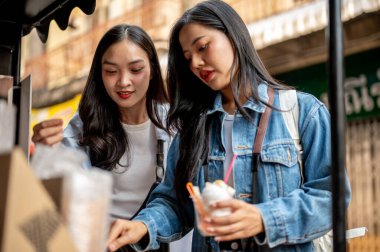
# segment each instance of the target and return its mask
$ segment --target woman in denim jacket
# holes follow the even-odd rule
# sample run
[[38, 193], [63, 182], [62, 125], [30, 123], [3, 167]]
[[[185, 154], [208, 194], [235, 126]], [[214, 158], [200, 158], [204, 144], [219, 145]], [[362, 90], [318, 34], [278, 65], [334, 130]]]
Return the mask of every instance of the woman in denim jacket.
[[[223, 1], [213, 0], [202, 2], [185, 12], [173, 27], [169, 47], [168, 86], [171, 105], [169, 112], [169, 125], [179, 131], [169, 150], [165, 181], [155, 190], [147, 207], [132, 221], [117, 221], [110, 232], [108, 244], [111, 252], [124, 244], [132, 244], [138, 250], [157, 248], [161, 241], [170, 241], [182, 236], [195, 225], [195, 215], [192, 202], [186, 189], [186, 183], [190, 181], [202, 190], [206, 182], [224, 178], [228, 166], [233, 155], [237, 155], [230, 183], [236, 190], [235, 199], [214, 203], [213, 208], [231, 208], [232, 214], [222, 217], [208, 217], [201, 220], [212, 238], [204, 238], [195, 228], [192, 248], [194, 252], [224, 250], [220, 247], [230, 241], [242, 241], [243, 248], [236, 249], [250, 251], [252, 247], [258, 246], [257, 251], [314, 251], [313, 240], [324, 235], [332, 228], [332, 215], [330, 123], [330, 116], [325, 106], [313, 96], [305, 93], [297, 92], [299, 111], [298, 129], [303, 150], [302, 159], [303, 169], [299, 166], [297, 149], [280, 110], [279, 91], [289, 89], [272, 78], [266, 70], [253, 46], [247, 28], [236, 12]], [[272, 108], [259, 159], [257, 187], [253, 189], [252, 151], [259, 120], [267, 106]], [[274, 100], [272, 106], [268, 102], [268, 89], [274, 89]], [[346, 200], [347, 206], [350, 198], [348, 179]], [[257, 195], [257, 202], [253, 202], [253, 194]]]

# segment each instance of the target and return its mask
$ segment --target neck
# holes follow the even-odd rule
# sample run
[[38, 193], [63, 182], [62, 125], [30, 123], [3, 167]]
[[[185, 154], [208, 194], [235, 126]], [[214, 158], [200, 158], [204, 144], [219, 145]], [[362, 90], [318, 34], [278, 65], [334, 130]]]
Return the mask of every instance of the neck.
[[149, 119], [147, 111], [145, 107], [142, 109], [131, 109], [133, 108], [124, 109], [120, 110], [120, 118], [121, 122], [126, 124], [133, 125], [141, 124], [145, 122]]
[[221, 91], [222, 95], [222, 105], [224, 110], [229, 114], [234, 114], [236, 110], [236, 105], [233, 96], [232, 89], [229, 87]]
[[[236, 112], [237, 106], [234, 99], [232, 90], [231, 88], [227, 88], [227, 89], [221, 91], [223, 99], [222, 104], [224, 110], [229, 114], [233, 114]], [[239, 100], [240, 104], [244, 104], [247, 100], [247, 99], [244, 95], [240, 94], [239, 95]]]

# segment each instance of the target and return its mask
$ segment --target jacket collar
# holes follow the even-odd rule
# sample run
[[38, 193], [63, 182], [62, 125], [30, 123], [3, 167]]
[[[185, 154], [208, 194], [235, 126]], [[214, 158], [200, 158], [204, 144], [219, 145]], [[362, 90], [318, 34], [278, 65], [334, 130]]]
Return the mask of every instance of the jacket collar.
[[[261, 102], [255, 100], [251, 97], [250, 97], [243, 106], [243, 108], [261, 113], [263, 113], [266, 107], [266, 105]], [[213, 108], [207, 111], [207, 115], [213, 114], [214, 113], [218, 111], [221, 112], [225, 113], [225, 112], [222, 105], [222, 94], [219, 92], [216, 96], [214, 103]], [[266, 83], [260, 83], [258, 87], [258, 93], [261, 100], [265, 102], [268, 102], [269, 98], [267, 93], [267, 89], [268, 87]]]

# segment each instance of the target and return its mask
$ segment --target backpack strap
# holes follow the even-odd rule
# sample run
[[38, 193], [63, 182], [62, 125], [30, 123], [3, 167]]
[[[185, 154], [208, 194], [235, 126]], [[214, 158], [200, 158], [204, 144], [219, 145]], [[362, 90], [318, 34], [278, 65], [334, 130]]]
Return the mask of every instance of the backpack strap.
[[290, 133], [295, 145], [296, 149], [300, 151], [302, 148], [300, 141], [298, 126], [299, 118], [299, 110], [298, 101], [297, 97], [296, 90], [280, 90], [279, 93], [280, 108], [283, 112], [282, 113], [285, 123], [289, 132]]
[[[260, 118], [259, 123], [254, 141], [253, 149], [252, 172], [252, 192], [253, 204], [258, 203], [258, 169], [260, 161], [260, 155], [262, 148], [262, 146], [270, 116], [274, 99], [274, 89], [268, 86], [268, 95], [269, 97], [268, 104]], [[253, 236], [247, 240], [246, 247], [245, 251], [259, 251], [258, 245]], [[261, 250], [266, 251], [264, 247], [262, 247]]]
[[274, 89], [268, 86], [268, 94], [269, 98], [268, 103], [269, 106], [266, 106], [264, 113], [261, 115], [255, 139], [254, 141], [253, 154], [252, 170], [253, 174], [252, 180], [253, 192], [252, 190], [253, 196], [253, 203], [258, 203], [257, 185], [258, 183], [257, 179], [257, 175], [260, 157], [261, 150], [267, 127], [269, 119], [272, 109], [270, 106], [272, 106], [274, 98]]
[[164, 162], [164, 143], [165, 141], [161, 139], [157, 139], [157, 144], [156, 163], [156, 182], [161, 183], [165, 173]]
[[279, 93], [280, 108], [282, 111], [283, 118], [287, 128], [293, 140], [294, 145], [297, 151], [297, 158], [300, 169], [301, 179], [303, 184], [304, 180], [303, 171], [303, 166], [302, 159], [303, 149], [300, 138], [298, 125], [299, 123], [299, 108], [296, 90], [280, 90]]
[[147, 195], [139, 209], [136, 212], [130, 219], [132, 219], [137, 216], [140, 211], [146, 207], [149, 198], [152, 192], [161, 182], [163, 178], [165, 172], [164, 163], [164, 143], [165, 141], [161, 139], [157, 139], [157, 144], [156, 163], [156, 179], [151, 186], [149, 191]]

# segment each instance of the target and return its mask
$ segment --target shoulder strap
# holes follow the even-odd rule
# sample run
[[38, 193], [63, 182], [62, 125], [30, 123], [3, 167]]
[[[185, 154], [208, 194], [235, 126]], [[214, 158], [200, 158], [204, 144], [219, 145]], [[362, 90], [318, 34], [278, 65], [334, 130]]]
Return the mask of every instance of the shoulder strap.
[[159, 139], [157, 140], [157, 144], [156, 163], [156, 182], [160, 183], [161, 182], [163, 178], [165, 173], [164, 160], [164, 143], [165, 141], [161, 139]]
[[268, 103], [270, 106], [266, 106], [265, 110], [260, 119], [259, 124], [256, 135], [254, 144], [253, 153], [256, 154], [260, 153], [262, 148], [262, 145], [265, 135], [269, 119], [272, 109], [271, 107], [273, 103], [274, 97], [274, 89], [268, 86], [268, 94], [269, 98]]
[[[267, 127], [272, 109], [271, 107], [273, 103], [274, 97], [274, 89], [268, 86], [268, 94], [269, 98], [268, 103], [269, 106], [266, 106], [265, 110], [260, 118], [259, 123], [254, 141], [253, 149], [252, 172], [252, 199], [254, 204], [258, 204], [258, 168], [260, 160], [260, 154]], [[246, 247], [248, 248], [252, 247], [252, 251], [258, 251], [258, 245], [253, 236], [247, 241]]]
[[268, 88], [268, 94], [269, 98], [268, 103], [269, 106], [266, 106], [264, 113], [261, 115], [255, 139], [254, 140], [253, 152], [252, 169], [252, 187], [253, 199], [253, 203], [258, 203], [258, 195], [257, 191], [258, 187], [258, 180], [257, 176], [260, 157], [260, 154], [268, 123], [269, 119], [272, 109], [270, 106], [272, 106], [274, 98], [274, 92], [273, 88], [269, 87]]
[[156, 179], [153, 183], [148, 193], [141, 206], [140, 207], [130, 219], [132, 219], [137, 216], [137, 215], [140, 211], [146, 207], [149, 198], [152, 192], [162, 181], [165, 172], [164, 163], [164, 143], [165, 141], [161, 139], [158, 139], [157, 142], [156, 164]]

